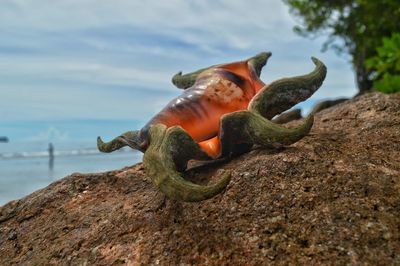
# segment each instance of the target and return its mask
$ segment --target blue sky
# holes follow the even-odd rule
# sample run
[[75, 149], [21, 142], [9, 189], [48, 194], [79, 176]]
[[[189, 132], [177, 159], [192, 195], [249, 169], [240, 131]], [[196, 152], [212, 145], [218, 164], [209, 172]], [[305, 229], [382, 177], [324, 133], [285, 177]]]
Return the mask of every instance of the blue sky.
[[320, 50], [323, 39], [305, 39], [293, 33], [292, 28], [297, 23], [280, 0], [258, 1], [219, 1], [211, 0], [197, 1], [175, 0], [170, 1], [96, 0], [1, 0], [0, 16], [0, 116], [3, 121], [82, 119], [145, 121], [164, 106], [167, 102], [180, 93], [170, 82], [172, 75], [179, 71], [190, 72], [203, 67], [219, 63], [241, 60], [262, 51], [271, 51], [273, 54], [263, 72], [262, 79], [267, 83], [279, 78], [307, 73], [314, 68], [309, 56], [317, 56], [328, 65], [328, 76], [322, 88], [313, 96], [313, 100], [350, 96], [356, 93], [353, 75], [348, 59], [336, 55], [331, 51], [322, 54]]

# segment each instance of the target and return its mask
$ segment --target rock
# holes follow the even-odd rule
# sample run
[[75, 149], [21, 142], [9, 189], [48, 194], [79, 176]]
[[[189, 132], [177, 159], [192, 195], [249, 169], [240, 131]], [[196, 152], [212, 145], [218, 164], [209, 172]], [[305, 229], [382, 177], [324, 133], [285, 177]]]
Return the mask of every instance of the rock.
[[[105, 173], [70, 175], [26, 197], [0, 207], [0, 265], [110, 265], [117, 264], [140, 265], [194, 265], [329, 264], [343, 265], [347, 264], [390, 265], [400, 264], [400, 156], [400, 94], [386, 95], [375, 93], [361, 96], [316, 114], [314, 127], [309, 135], [294, 145], [278, 150], [255, 150], [223, 164], [188, 170], [188, 179], [203, 182], [220, 168], [232, 170], [232, 180], [225, 192], [210, 200], [198, 203], [182, 203], [166, 200], [147, 178], [141, 164]], [[300, 121], [293, 121], [287, 126], [295, 126]]]
[[290, 122], [294, 120], [301, 119], [302, 117], [301, 113], [301, 109], [293, 109], [291, 110], [290, 110], [281, 114], [272, 120], [275, 123], [280, 124], [284, 124]]
[[339, 104], [344, 102], [348, 100], [348, 98], [338, 98], [340, 99], [330, 100], [325, 100], [318, 103], [314, 106], [311, 112], [313, 114], [315, 114], [323, 110]]
[[17, 233], [14, 231], [10, 231], [12, 232], [9, 232], [8, 236], [8, 240], [15, 240], [17, 237]]

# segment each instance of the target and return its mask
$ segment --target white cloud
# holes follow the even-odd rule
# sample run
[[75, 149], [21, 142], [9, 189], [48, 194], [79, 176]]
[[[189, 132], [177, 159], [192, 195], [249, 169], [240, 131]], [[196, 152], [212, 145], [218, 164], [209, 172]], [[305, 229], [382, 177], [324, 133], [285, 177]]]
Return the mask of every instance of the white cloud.
[[121, 67], [97, 63], [70, 61], [64, 58], [63, 61], [42, 59], [39, 65], [36, 59], [35, 61], [29, 58], [16, 58], [11, 62], [0, 61], [0, 73], [4, 76], [18, 76], [42, 78], [50, 77], [54, 80], [73, 80], [76, 82], [90, 82], [102, 84], [128, 85], [132, 86], [145, 84], [149, 89], [159, 87], [171, 79], [171, 74], [169, 70], [161, 71], [146, 71], [139, 68], [139, 66]]
[[106, 1], [93, 0], [77, 1], [62, 1], [42, 0], [39, 5], [37, 1], [17, 0], [6, 0], [0, 12], [0, 27], [4, 30], [33, 29], [53, 32], [79, 30], [86, 28], [98, 28], [109, 27], [113, 25], [131, 25], [147, 31], [160, 33], [195, 44], [211, 48], [217, 44], [224, 44], [241, 49], [255, 48], [265, 43], [292, 39], [294, 35], [290, 32], [282, 30], [291, 27], [292, 22], [285, 6], [279, 1], [272, 0], [268, 1], [256, 0], [250, 1], [187, 1], [183, 0], [167, 1], [132, 1], [128, 0]]
[[[268, 82], [281, 77], [307, 73], [313, 67], [309, 58], [312, 54], [322, 59], [328, 66], [328, 76], [323, 87], [313, 98], [348, 96], [355, 94], [353, 76], [346, 62], [338, 58], [331, 52], [323, 54], [319, 52], [322, 40], [305, 40], [292, 32], [293, 20], [288, 13], [287, 7], [280, 1], [273, 0], [233, 1], [196, 1], [174, 0], [169, 1], [93, 0], [43, 0], [39, 2], [31, 0], [2, 0], [0, 12], [0, 33], [3, 39], [0, 45], [0, 114], [4, 118], [30, 117], [39, 118], [59, 117], [122, 118], [150, 116], [171, 97], [179, 92], [170, 83], [171, 76], [180, 70], [188, 72], [213, 64], [238, 60], [268, 49], [274, 53], [262, 77]], [[107, 110], [112, 102], [112, 110]], [[148, 88], [148, 93], [142, 88]]]

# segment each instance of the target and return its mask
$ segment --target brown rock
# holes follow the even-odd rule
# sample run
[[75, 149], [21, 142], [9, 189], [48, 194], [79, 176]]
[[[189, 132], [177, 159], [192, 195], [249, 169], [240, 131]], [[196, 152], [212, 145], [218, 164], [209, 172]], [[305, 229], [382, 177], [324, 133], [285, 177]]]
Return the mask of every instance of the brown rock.
[[140, 164], [112, 172], [93, 174], [74, 174], [56, 182], [20, 200], [11, 202], [0, 208], [0, 265], [114, 265], [118, 264], [139, 265], [250, 265], [273, 264], [355, 264], [388, 265], [400, 264], [400, 95], [386, 95], [374, 93], [362, 96], [317, 114], [315, 124], [311, 134], [294, 145], [280, 150], [255, 150], [223, 165], [193, 170], [188, 173], [190, 179], [204, 180], [205, 175], [213, 174], [218, 168], [231, 169], [233, 178], [225, 193], [205, 202], [195, 203], [178, 203], [167, 200], [148, 180]]
[[348, 98], [338, 98], [340, 99], [330, 100], [325, 100], [318, 103], [314, 106], [311, 112], [313, 114], [315, 114], [323, 110], [339, 104], [344, 102], [348, 100]]
[[294, 120], [301, 119], [302, 117], [301, 113], [301, 109], [292, 109], [292, 110], [285, 112], [276, 117], [272, 120], [275, 123], [280, 124], [284, 124], [290, 122]]

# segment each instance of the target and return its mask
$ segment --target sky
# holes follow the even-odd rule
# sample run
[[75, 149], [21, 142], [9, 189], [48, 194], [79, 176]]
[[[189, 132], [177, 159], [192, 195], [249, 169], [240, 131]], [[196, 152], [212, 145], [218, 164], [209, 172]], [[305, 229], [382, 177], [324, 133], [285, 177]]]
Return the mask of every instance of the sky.
[[35, 121], [71, 119], [120, 120], [146, 121], [181, 92], [170, 81], [172, 76], [179, 71], [189, 72], [215, 64], [242, 60], [263, 51], [271, 51], [272, 55], [260, 78], [268, 83], [279, 78], [309, 73], [314, 67], [309, 57], [316, 56], [328, 66], [328, 75], [323, 86], [313, 97], [314, 102], [325, 98], [350, 97], [356, 93], [353, 73], [347, 57], [339, 57], [332, 51], [321, 53], [321, 49], [324, 38], [310, 40], [297, 35], [291, 30], [298, 21], [289, 14], [288, 7], [278, 0], [224, 1], [208, 0], [199, 1], [177, 0], [162, 1], [106, 0], [2, 0], [0, 11], [0, 121]]

